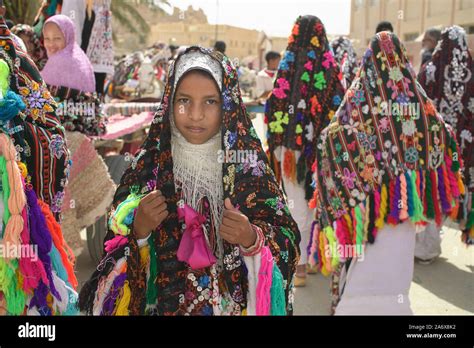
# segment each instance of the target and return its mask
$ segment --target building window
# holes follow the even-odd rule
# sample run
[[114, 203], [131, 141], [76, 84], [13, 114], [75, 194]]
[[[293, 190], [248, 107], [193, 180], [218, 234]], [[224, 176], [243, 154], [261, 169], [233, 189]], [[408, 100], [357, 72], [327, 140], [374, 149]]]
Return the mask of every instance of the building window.
[[463, 27], [468, 35], [470, 34], [474, 34], [474, 24], [469, 24], [467, 25], [463, 25]]
[[355, 9], [357, 10], [363, 7], [364, 5], [364, 0], [355, 0], [354, 5], [355, 5]]
[[458, 9], [460, 10], [473, 8], [474, 6], [474, 1], [470, 0], [460, 0], [458, 4], [459, 8]]

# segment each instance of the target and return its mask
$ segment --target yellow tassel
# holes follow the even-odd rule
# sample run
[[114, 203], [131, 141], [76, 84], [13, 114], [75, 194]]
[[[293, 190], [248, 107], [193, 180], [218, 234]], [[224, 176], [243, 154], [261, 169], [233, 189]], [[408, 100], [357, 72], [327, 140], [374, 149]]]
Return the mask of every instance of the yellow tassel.
[[124, 283], [123, 291], [122, 296], [119, 301], [116, 310], [115, 315], [120, 316], [127, 316], [130, 314], [129, 313], [128, 309], [131, 297], [131, 293], [127, 279]]
[[326, 243], [325, 236], [323, 231], [321, 231], [320, 234], [320, 241], [319, 245], [321, 257], [321, 272], [324, 276], [328, 276], [330, 274], [330, 270], [328, 268], [328, 262], [326, 258], [325, 253], [326, 248], [325, 247]]
[[352, 221], [349, 214], [346, 214], [343, 216], [347, 223], [347, 225], [349, 229], [350, 234], [352, 235], [353, 227]]
[[376, 221], [376, 226], [378, 229], [382, 229], [384, 225], [384, 222], [387, 211], [388, 201], [388, 194], [387, 187], [384, 183], [382, 186], [379, 211], [379, 216]]
[[460, 172], [456, 173], [458, 184], [459, 190], [462, 195], [466, 194], [465, 193], [465, 189], [460, 173], [458, 173]]
[[150, 255], [149, 250], [150, 252], [150, 248], [148, 244], [145, 245], [139, 249], [140, 257], [140, 262], [142, 266], [148, 264]]

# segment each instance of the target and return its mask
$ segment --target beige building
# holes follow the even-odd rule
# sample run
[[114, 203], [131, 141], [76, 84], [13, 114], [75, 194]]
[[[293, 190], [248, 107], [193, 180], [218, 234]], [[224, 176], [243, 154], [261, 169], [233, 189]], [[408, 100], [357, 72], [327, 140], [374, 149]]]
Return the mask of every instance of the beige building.
[[[456, 24], [465, 28], [467, 34], [474, 34], [474, 0], [351, 0], [351, 15], [350, 36], [353, 40], [358, 53], [362, 53], [375, 33], [376, 26], [381, 20], [386, 20], [392, 23], [395, 32], [405, 43], [415, 66], [419, 63], [419, 51], [421, 47], [421, 38], [425, 30], [433, 26], [444, 27]], [[474, 43], [474, 35], [469, 35], [470, 48]]]
[[270, 50], [281, 52], [286, 48], [288, 38], [274, 37], [268, 37], [263, 32], [227, 25], [213, 25], [208, 23], [207, 17], [202, 9], [195, 10], [190, 6], [185, 10], [174, 7], [172, 14], [149, 10], [147, 6], [137, 1], [137, 8], [150, 26], [150, 32], [146, 42], [139, 42], [136, 36], [123, 27], [115, 20], [114, 30], [117, 38], [116, 45], [116, 54], [119, 55], [142, 49], [157, 42], [162, 42], [181, 46], [198, 45], [206, 47], [213, 47], [216, 39], [226, 42], [226, 54], [233, 59], [244, 60], [248, 62], [252, 61], [255, 69], [265, 65], [264, 54]]
[[272, 38], [268, 37], [260, 31], [242, 28], [229, 25], [215, 25], [209, 24], [205, 15], [200, 9], [196, 11], [191, 7], [184, 11], [174, 8], [173, 14], [158, 23], [151, 25], [149, 44], [159, 41], [180, 46], [199, 45], [206, 47], [213, 47], [216, 40], [223, 40], [226, 44], [226, 53], [229, 57], [241, 60], [250, 57], [256, 57], [257, 61], [269, 50], [282, 51], [286, 48], [287, 38]]

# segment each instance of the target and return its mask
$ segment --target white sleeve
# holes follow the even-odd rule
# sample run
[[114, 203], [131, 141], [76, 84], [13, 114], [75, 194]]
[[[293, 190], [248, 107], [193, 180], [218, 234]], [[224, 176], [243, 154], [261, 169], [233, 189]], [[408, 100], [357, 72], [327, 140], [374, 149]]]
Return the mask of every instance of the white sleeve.
[[248, 276], [248, 282], [247, 303], [247, 315], [256, 315], [256, 293], [257, 289], [258, 275], [260, 267], [260, 262], [261, 254], [260, 252], [253, 256], [244, 256], [244, 261], [248, 271], [247, 278]]
[[137, 239], [137, 243], [139, 248], [140, 248], [146, 245], [147, 242], [151, 235], [151, 232], [148, 236], [148, 237], [141, 239]]

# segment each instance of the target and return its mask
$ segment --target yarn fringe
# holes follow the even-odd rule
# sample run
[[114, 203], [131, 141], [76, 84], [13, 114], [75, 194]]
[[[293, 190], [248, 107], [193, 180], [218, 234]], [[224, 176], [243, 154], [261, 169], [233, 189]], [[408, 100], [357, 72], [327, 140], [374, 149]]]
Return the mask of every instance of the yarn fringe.
[[[429, 221], [433, 221], [440, 227], [444, 216], [456, 218], [464, 188], [459, 171], [459, 162], [453, 161], [451, 156], [446, 155], [444, 164], [434, 170], [409, 170], [401, 174], [389, 183], [382, 183], [374, 193], [367, 196], [365, 200], [334, 221], [332, 226], [321, 227], [319, 223], [313, 225], [310, 241], [308, 248], [310, 265], [319, 265], [322, 274], [329, 275], [335, 270], [340, 262], [360, 255], [366, 243], [373, 243], [376, 238], [377, 231], [383, 228], [385, 224], [396, 225], [404, 221], [410, 220], [413, 224], [425, 226]], [[463, 241], [470, 245], [474, 240], [474, 205], [471, 201], [471, 209], [466, 222], [466, 228], [463, 234]], [[318, 194], [315, 190], [310, 206], [317, 207]]]

